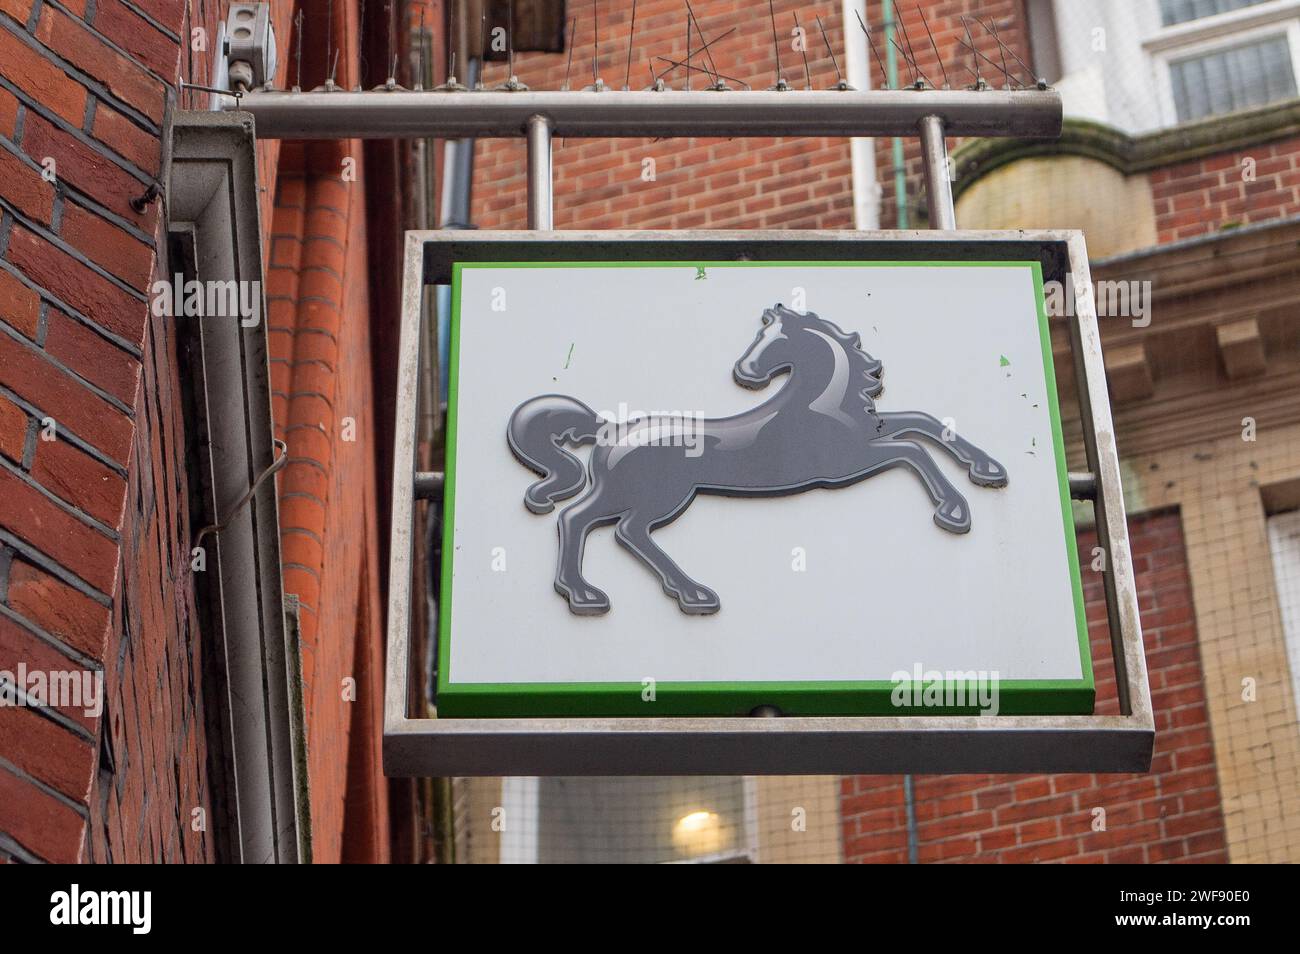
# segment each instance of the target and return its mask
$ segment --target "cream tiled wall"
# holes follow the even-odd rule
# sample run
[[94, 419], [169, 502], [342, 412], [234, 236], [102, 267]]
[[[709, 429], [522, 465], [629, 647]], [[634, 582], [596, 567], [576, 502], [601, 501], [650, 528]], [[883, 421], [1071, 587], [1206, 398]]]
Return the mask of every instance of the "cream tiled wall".
[[[1130, 514], [1178, 506], [1182, 518], [1230, 857], [1233, 862], [1300, 862], [1300, 733], [1268, 541], [1263, 489], [1300, 481], [1300, 425], [1258, 431], [1254, 442], [1235, 437], [1127, 459], [1125, 495]], [[1254, 702], [1242, 698], [1246, 679], [1254, 680]]]

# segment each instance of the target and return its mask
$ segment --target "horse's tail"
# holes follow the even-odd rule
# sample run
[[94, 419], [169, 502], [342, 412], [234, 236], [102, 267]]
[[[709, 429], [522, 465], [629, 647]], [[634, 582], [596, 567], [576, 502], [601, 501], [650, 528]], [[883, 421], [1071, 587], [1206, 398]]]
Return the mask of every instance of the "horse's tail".
[[560, 446], [564, 442], [577, 445], [595, 443], [603, 421], [593, 410], [574, 398], [552, 394], [535, 397], [521, 404], [512, 414], [508, 429], [508, 444], [519, 461], [544, 477], [525, 491], [524, 503], [535, 514], [550, 513], [556, 502], [574, 496], [585, 487], [586, 477], [581, 460]]

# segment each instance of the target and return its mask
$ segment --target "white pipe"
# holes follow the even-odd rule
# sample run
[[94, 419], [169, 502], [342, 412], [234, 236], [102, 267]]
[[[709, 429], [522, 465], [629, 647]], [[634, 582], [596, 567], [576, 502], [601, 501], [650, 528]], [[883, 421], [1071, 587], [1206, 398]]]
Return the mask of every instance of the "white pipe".
[[[859, 230], [872, 230], [880, 228], [880, 187], [876, 177], [874, 139], [858, 137], [850, 139], [851, 182], [853, 199], [854, 227]], [[845, 77], [848, 83], [856, 89], [865, 90], [870, 88], [867, 42], [858, 23], [859, 16], [866, 22], [866, 0], [842, 0], [842, 26], [844, 39]]]

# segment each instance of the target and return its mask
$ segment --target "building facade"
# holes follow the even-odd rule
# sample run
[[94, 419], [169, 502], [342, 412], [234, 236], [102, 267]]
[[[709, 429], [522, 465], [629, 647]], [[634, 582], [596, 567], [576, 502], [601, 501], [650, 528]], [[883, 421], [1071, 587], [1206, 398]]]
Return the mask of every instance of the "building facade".
[[[923, 0], [913, 3], [679, 0], [397, 2], [270, 2], [278, 88], [438, 85], [450, 74], [492, 89], [513, 75], [534, 89], [704, 87], [1021, 86], [1043, 80], [1062, 91], [1067, 123], [1057, 141], [950, 140], [958, 227], [1082, 229], [1090, 247], [1158, 730], [1152, 772], [1140, 775], [923, 776], [385, 780], [381, 762], [384, 615], [401, 237], [409, 227], [523, 228], [526, 208], [523, 142], [277, 142], [210, 108], [232, 5], [141, 0], [0, 0], [0, 693], [0, 862], [298, 860], [853, 862], [1291, 861], [1300, 859], [1300, 397], [1300, 0]], [[917, 142], [789, 139], [559, 140], [553, 145], [557, 229], [908, 229], [928, 226]], [[1100, 713], [1117, 711], [1099, 559], [1088, 505], [1075, 510]], [[175, 286], [229, 276], [252, 293], [260, 320], [247, 325], [182, 315]], [[1065, 322], [1052, 325], [1067, 445], [1082, 460]], [[426, 402], [422, 461], [439, 464], [438, 401]], [[428, 606], [418, 608], [413, 670], [429, 671]], [[273, 669], [292, 688], [286, 700], [245, 691]], [[419, 686], [409, 704], [433, 705]]]

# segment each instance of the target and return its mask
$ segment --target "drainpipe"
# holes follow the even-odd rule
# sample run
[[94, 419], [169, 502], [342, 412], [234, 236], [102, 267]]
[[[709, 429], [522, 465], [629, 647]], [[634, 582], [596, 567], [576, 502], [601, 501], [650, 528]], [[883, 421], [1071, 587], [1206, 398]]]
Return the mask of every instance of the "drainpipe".
[[[892, 158], [894, 170], [894, 184], [897, 213], [897, 229], [909, 229], [904, 150], [902, 137], [894, 137], [892, 143]], [[896, 23], [894, 16], [894, 0], [882, 0], [883, 5], [882, 14], [884, 23], [887, 58], [888, 87], [898, 89], [898, 71], [894, 39]]]
[[[443, 229], [474, 229], [470, 219], [475, 140], [471, 139], [448, 140], [444, 146], [443, 177], [439, 227]], [[440, 398], [445, 403], [447, 396], [447, 370], [449, 359], [449, 330], [450, 288], [445, 285], [437, 288]], [[477, 88], [483, 64], [476, 58], [468, 61], [464, 83], [471, 89]]]
[[[874, 140], [869, 138], [852, 138], [850, 142], [851, 176], [854, 216], [854, 228], [858, 230], [874, 230], [880, 228], [880, 187], [876, 179]], [[866, 0], [842, 0], [842, 19], [844, 34], [845, 78], [849, 85], [857, 89], [869, 89], [871, 85], [866, 37], [859, 30], [853, 31], [850, 25], [856, 25], [859, 16], [866, 23]]]

